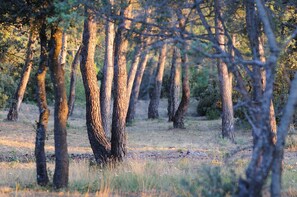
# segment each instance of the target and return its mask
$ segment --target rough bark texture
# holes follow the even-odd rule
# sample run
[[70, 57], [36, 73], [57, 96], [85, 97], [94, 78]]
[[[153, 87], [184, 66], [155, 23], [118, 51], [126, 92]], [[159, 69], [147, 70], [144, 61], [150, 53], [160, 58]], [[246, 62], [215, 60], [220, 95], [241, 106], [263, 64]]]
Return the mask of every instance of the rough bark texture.
[[176, 47], [174, 47], [172, 59], [172, 63], [170, 77], [170, 91], [168, 101], [168, 119], [169, 121], [173, 121], [173, 118], [176, 112], [178, 106], [178, 102], [180, 91], [180, 72], [181, 62], [179, 49]]
[[[232, 76], [230, 72], [229, 74], [228, 65], [222, 60], [218, 60], [217, 66], [219, 79], [220, 83], [220, 92], [222, 104], [222, 136], [223, 138], [227, 138], [233, 141], [234, 141], [234, 114], [233, 110], [232, 91]], [[221, 14], [221, 10], [219, 10], [223, 7], [222, 3], [223, 4], [222, 0], [216, 0], [215, 3], [215, 12], [216, 34], [216, 38], [219, 44], [222, 51], [225, 51], [225, 38], [223, 25], [221, 20], [219, 19]]]
[[131, 18], [132, 10], [132, 5], [130, 1], [129, 2], [125, 0], [126, 1], [121, 1], [126, 7], [122, 8], [121, 13], [121, 17], [118, 29], [115, 38], [115, 49], [114, 72], [114, 97], [113, 116], [112, 120], [111, 141], [111, 153], [113, 161], [122, 161], [126, 153], [126, 122], [127, 98], [127, 81], [126, 58], [127, 49], [128, 45], [127, 34], [131, 24], [131, 22], [125, 18]]
[[[111, 118], [111, 107], [112, 87], [113, 83], [114, 67], [114, 47], [115, 29], [113, 21], [109, 21], [112, 19], [107, 19], [106, 22], [105, 31], [106, 35], [105, 42], [105, 55], [103, 71], [103, 78], [101, 82], [100, 100], [101, 110], [102, 122], [105, 133], [106, 133], [110, 132]], [[110, 7], [114, 4], [114, 0], [109, 0], [109, 4], [108, 8], [110, 17], [112, 11]]]
[[150, 101], [148, 109], [148, 118], [151, 119], [155, 119], [159, 118], [159, 115], [158, 110], [161, 93], [162, 83], [164, 72], [166, 60], [167, 49], [167, 45], [165, 44], [164, 43], [161, 49], [160, 48], [160, 53], [158, 63], [156, 74], [155, 78], [154, 79], [152, 92], [151, 90], [150, 95]]
[[[250, 17], [256, 15], [250, 15], [257, 10], [257, 15], [262, 22], [264, 31], [268, 41], [270, 53], [266, 62], [265, 63], [266, 85], [262, 95], [261, 102], [257, 104], [257, 98], [253, 97], [253, 102], [249, 108], [249, 113], [254, 116], [249, 120], [252, 122], [254, 139], [254, 146], [251, 160], [246, 171], [246, 179], [240, 179], [239, 184], [239, 196], [261, 196], [261, 191], [270, 172], [273, 162], [275, 162], [275, 145], [273, 141], [273, 135], [271, 127], [270, 110], [273, 89], [273, 85], [275, 74], [275, 70], [280, 51], [266, 13], [266, 9], [260, 0], [250, 0], [246, 2], [247, 18], [247, 24], [249, 21], [248, 31], [251, 47], [255, 41], [250, 38], [258, 28], [257, 24], [253, 23]], [[275, 169], [277, 172], [277, 167], [282, 164], [278, 163]], [[257, 89], [258, 83], [253, 84]], [[276, 187], [280, 188], [280, 185], [273, 185]], [[259, 59], [259, 55], [255, 57], [255, 59]], [[253, 56], [258, 55], [256, 52]], [[283, 144], [284, 140], [279, 143]], [[258, 39], [256, 36], [256, 43]], [[257, 52], [253, 47], [251, 48]], [[259, 96], [258, 94], [253, 96]], [[257, 8], [255, 6], [256, 2]]]
[[18, 115], [25, 91], [26, 91], [27, 84], [29, 80], [33, 62], [34, 48], [34, 43], [36, 39], [36, 36], [33, 30], [32, 30], [29, 35], [29, 41], [28, 39], [26, 58], [24, 66], [22, 71], [20, 80], [18, 84], [18, 86], [14, 95], [11, 101], [11, 105], [7, 116], [7, 120], [12, 121], [17, 121], [18, 119]]
[[37, 179], [37, 183], [42, 186], [48, 185], [49, 181], [47, 171], [46, 158], [44, 146], [45, 146], [46, 133], [50, 111], [48, 108], [46, 98], [45, 80], [47, 69], [47, 43], [46, 30], [46, 26], [47, 25], [43, 24], [40, 31], [39, 35], [40, 39], [40, 47], [41, 47], [39, 67], [36, 74], [37, 86], [36, 88], [37, 102], [39, 109], [39, 120], [37, 124], [36, 134], [35, 147], [36, 169]]
[[81, 66], [80, 67], [83, 80], [86, 98], [86, 122], [89, 140], [97, 163], [100, 164], [106, 164], [107, 160], [109, 156], [110, 149], [110, 145], [106, 137], [102, 124], [100, 106], [100, 98], [99, 89], [97, 81], [95, 68], [94, 61], [95, 48], [96, 40], [96, 22], [94, 18], [94, 13], [88, 8], [86, 8], [86, 18], [84, 23], [83, 40], [83, 46], [81, 54], [82, 56]]
[[187, 112], [190, 101], [190, 91], [189, 76], [189, 72], [188, 59], [187, 54], [183, 54], [181, 55], [182, 65], [182, 96], [181, 101], [175, 114], [173, 118], [173, 124], [174, 128], [185, 128], [184, 123], [184, 117], [186, 112]]
[[72, 115], [74, 108], [75, 99], [76, 91], [75, 87], [76, 87], [77, 69], [78, 66], [80, 62], [81, 53], [82, 45], [81, 45], [77, 51], [74, 58], [73, 63], [72, 61], [70, 80], [70, 86], [68, 102], [68, 109], [69, 107], [68, 117]]
[[135, 109], [139, 94], [141, 82], [143, 77], [144, 71], [146, 67], [148, 61], [149, 55], [147, 52], [144, 52], [141, 56], [141, 60], [140, 60], [136, 74], [135, 80], [134, 80], [132, 92], [130, 98], [127, 115], [126, 119], [127, 123], [133, 121], [135, 117]]
[[55, 165], [55, 170], [54, 174], [53, 183], [56, 188], [68, 187], [69, 164], [67, 145], [67, 137], [66, 126], [68, 115], [68, 109], [66, 92], [65, 85], [64, 71], [63, 67], [59, 62], [59, 55], [61, 50], [62, 42], [62, 32], [61, 28], [56, 27], [52, 27], [50, 52], [49, 55], [49, 67], [51, 72], [51, 76], [54, 87], [55, 102], [54, 121], [54, 130], [55, 152], [55, 156], [56, 160]]

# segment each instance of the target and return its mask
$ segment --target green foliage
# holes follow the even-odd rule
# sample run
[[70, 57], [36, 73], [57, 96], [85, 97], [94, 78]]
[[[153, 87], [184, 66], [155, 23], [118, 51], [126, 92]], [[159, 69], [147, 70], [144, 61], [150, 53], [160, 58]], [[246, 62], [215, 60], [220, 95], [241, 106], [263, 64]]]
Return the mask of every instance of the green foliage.
[[223, 171], [221, 167], [215, 166], [217, 167], [212, 167], [206, 166], [200, 170], [198, 171], [199, 176], [194, 177], [191, 181], [186, 180], [182, 180], [182, 184], [189, 192], [191, 196], [217, 197], [233, 196], [235, 194], [237, 187], [238, 180], [236, 175], [234, 171], [232, 170], [228, 171], [224, 170]]
[[221, 113], [221, 107], [220, 96], [219, 91], [218, 82], [215, 78], [210, 78], [210, 72], [209, 68], [203, 67], [202, 69], [192, 68], [191, 71], [190, 84], [192, 91], [192, 96], [196, 98], [198, 100], [197, 113], [200, 116], [207, 116], [207, 118], [211, 120], [219, 118]]
[[10, 97], [14, 94], [16, 88], [16, 84], [13, 78], [13, 77], [10, 76], [2, 73], [0, 73], [0, 108], [4, 108], [8, 106], [8, 102], [7, 102]]

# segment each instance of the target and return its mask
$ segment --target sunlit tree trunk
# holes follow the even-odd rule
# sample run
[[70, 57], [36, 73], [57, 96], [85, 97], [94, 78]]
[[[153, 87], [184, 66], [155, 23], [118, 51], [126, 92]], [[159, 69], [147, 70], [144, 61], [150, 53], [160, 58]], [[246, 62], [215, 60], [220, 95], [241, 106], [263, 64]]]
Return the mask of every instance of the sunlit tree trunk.
[[105, 29], [105, 35], [106, 33], [105, 41], [105, 56], [103, 70], [103, 76], [101, 84], [100, 95], [101, 113], [103, 126], [105, 133], [106, 133], [110, 132], [110, 128], [111, 122], [110, 123], [111, 109], [112, 85], [113, 85], [114, 65], [114, 46], [115, 30], [114, 23], [111, 18], [112, 10], [112, 5], [114, 4], [114, 0], [109, 0], [107, 8], [109, 12], [107, 17], [110, 17], [106, 20]]
[[66, 64], [67, 50], [67, 42], [68, 36], [66, 32], [64, 30], [62, 37], [62, 46], [59, 57], [59, 64], [65, 65]]
[[64, 70], [63, 66], [59, 62], [59, 55], [61, 50], [62, 44], [62, 32], [61, 28], [52, 26], [51, 35], [49, 59], [49, 67], [51, 72], [51, 76], [54, 88], [55, 101], [54, 122], [54, 130], [55, 152], [55, 156], [56, 160], [55, 165], [55, 170], [54, 174], [53, 183], [56, 188], [68, 187], [69, 163], [67, 145], [67, 135], [66, 126], [68, 115], [68, 109], [66, 92], [65, 83]]
[[37, 85], [36, 88], [37, 102], [39, 109], [39, 120], [37, 123], [36, 135], [35, 146], [36, 169], [37, 179], [37, 183], [42, 186], [48, 185], [49, 181], [47, 171], [46, 158], [44, 146], [45, 146], [46, 133], [50, 111], [47, 105], [46, 96], [45, 81], [47, 69], [47, 45], [46, 26], [44, 22], [41, 28], [39, 33], [40, 41], [40, 48], [41, 46], [39, 67], [36, 76]]
[[90, 10], [90, 8], [86, 7], [86, 18], [84, 23], [83, 40], [83, 45], [81, 54], [82, 56], [81, 66], [80, 67], [83, 80], [86, 98], [86, 121], [89, 140], [97, 163], [100, 164], [106, 164], [110, 151], [110, 145], [105, 135], [104, 129], [102, 125], [100, 106], [100, 96], [99, 89], [97, 81], [94, 60], [96, 40], [96, 34], [97, 28], [96, 23], [95, 16], [94, 12]]
[[68, 116], [71, 116], [73, 112], [74, 108], [75, 101], [76, 89], [75, 90], [76, 86], [77, 72], [77, 68], [80, 62], [81, 54], [82, 44], [78, 49], [75, 55], [74, 59], [72, 63], [71, 69], [70, 80], [70, 88], [69, 92], [68, 105], [69, 111]]
[[173, 50], [172, 63], [170, 77], [170, 91], [168, 99], [168, 119], [169, 121], [173, 121], [174, 113], [175, 115], [178, 105], [178, 103], [180, 91], [180, 73], [181, 61], [179, 49], [176, 47], [175, 46]]
[[126, 121], [127, 97], [127, 79], [126, 60], [127, 46], [128, 48], [127, 32], [132, 22], [125, 18], [131, 18], [132, 14], [132, 6], [131, 2], [126, 0], [122, 0], [121, 2], [124, 7], [122, 7], [120, 16], [121, 16], [117, 32], [115, 38], [115, 49], [114, 72], [114, 97], [113, 116], [112, 120], [111, 141], [111, 153], [113, 161], [122, 161], [124, 156], [126, 155]]
[[164, 43], [161, 49], [160, 48], [160, 53], [158, 63], [156, 74], [156, 75], [153, 82], [153, 88], [151, 92], [150, 93], [150, 101], [148, 109], [148, 118], [151, 119], [155, 119], [159, 118], [158, 108], [159, 106], [160, 99], [161, 93], [162, 83], [164, 72], [166, 60], [167, 50], [167, 45], [165, 44]]
[[17, 121], [18, 119], [18, 115], [25, 91], [26, 91], [27, 84], [29, 80], [32, 67], [33, 63], [34, 47], [35, 39], [36, 41], [36, 36], [34, 30], [31, 30], [29, 36], [29, 41], [28, 39], [26, 58], [24, 66], [22, 71], [20, 80], [18, 84], [18, 86], [14, 95], [12, 99], [11, 100], [11, 104], [8, 115], [7, 116], [7, 120], [12, 121]]
[[[220, 85], [220, 92], [222, 104], [222, 136], [223, 138], [227, 138], [233, 141], [234, 141], [234, 114], [233, 110], [232, 91], [232, 74], [230, 73], [228, 69], [228, 65], [222, 60], [218, 60], [217, 66], [218, 70], [219, 79]], [[221, 0], [216, 0], [215, 3], [215, 16], [216, 34], [216, 38], [219, 44], [222, 51], [225, 51], [225, 38], [224, 28], [219, 16], [221, 15], [221, 9], [223, 6], [223, 1]]]

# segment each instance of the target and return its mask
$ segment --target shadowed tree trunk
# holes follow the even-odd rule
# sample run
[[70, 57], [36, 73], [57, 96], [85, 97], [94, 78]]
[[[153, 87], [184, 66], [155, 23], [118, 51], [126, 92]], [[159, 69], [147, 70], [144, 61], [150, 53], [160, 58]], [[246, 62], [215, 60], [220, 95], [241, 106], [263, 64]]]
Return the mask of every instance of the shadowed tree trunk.
[[187, 112], [190, 101], [190, 91], [189, 76], [189, 72], [188, 59], [187, 54], [183, 54], [181, 55], [182, 67], [182, 96], [181, 101], [175, 114], [173, 118], [173, 124], [174, 128], [185, 128], [184, 123], [184, 117], [186, 112]]
[[68, 109], [69, 107], [68, 117], [72, 115], [74, 109], [75, 97], [76, 93], [75, 89], [76, 85], [77, 72], [77, 68], [80, 62], [81, 53], [82, 45], [78, 48], [78, 49], [75, 55], [74, 59], [72, 63], [71, 70], [70, 88], [68, 102]]
[[139, 94], [140, 88], [141, 83], [144, 72], [146, 66], [148, 61], [149, 55], [147, 51], [143, 51], [145, 52], [141, 55], [141, 59], [139, 63], [135, 78], [133, 85], [132, 93], [131, 94], [128, 109], [126, 120], [128, 124], [129, 121], [130, 123], [134, 120], [135, 116], [135, 109]]
[[82, 56], [81, 66], [80, 67], [83, 80], [86, 98], [86, 121], [89, 140], [97, 163], [100, 164], [106, 164], [107, 160], [109, 156], [110, 149], [110, 145], [105, 135], [104, 129], [102, 125], [100, 106], [100, 95], [96, 75], [94, 60], [96, 40], [96, 33], [97, 29], [96, 25], [95, 16], [93, 11], [86, 7], [86, 18], [84, 23], [83, 40], [83, 45], [81, 54]]
[[31, 30], [29, 36], [29, 41], [28, 39], [26, 58], [19, 83], [15, 93], [11, 101], [11, 105], [7, 116], [7, 120], [12, 121], [17, 121], [18, 119], [18, 115], [25, 91], [26, 91], [27, 84], [29, 80], [30, 74], [32, 68], [34, 51], [34, 43], [36, 39], [36, 34], [35, 36], [34, 30]]
[[[103, 71], [103, 76], [101, 84], [100, 99], [101, 110], [102, 122], [105, 133], [106, 133], [110, 132], [110, 128], [111, 122], [110, 124], [111, 108], [111, 103], [113, 79], [114, 71], [114, 47], [115, 29], [113, 21], [112, 22], [110, 18], [106, 20], [105, 31], [106, 36], [105, 41], [105, 55]], [[114, 4], [114, 0], [109, 0], [108, 5], [108, 14], [110, 14], [106, 17], [110, 17], [112, 13], [112, 5]]]
[[131, 2], [126, 0], [122, 0], [121, 2], [125, 7], [121, 11], [121, 17], [119, 23], [118, 29], [115, 38], [115, 49], [114, 72], [114, 101], [112, 122], [111, 139], [111, 153], [113, 161], [122, 161], [124, 156], [126, 155], [126, 125], [127, 99], [127, 81], [126, 58], [127, 49], [128, 45], [127, 34], [131, 24], [131, 22], [125, 18], [131, 18], [132, 14], [132, 6]]
[[173, 50], [172, 63], [170, 77], [170, 91], [168, 99], [168, 121], [173, 121], [173, 118], [176, 112], [178, 106], [178, 102], [180, 90], [180, 70], [181, 62], [179, 49], [176, 47], [175, 46]]
[[44, 146], [45, 146], [46, 133], [50, 111], [48, 108], [46, 98], [45, 80], [47, 69], [47, 47], [46, 26], [44, 22], [41, 28], [39, 33], [40, 41], [40, 48], [41, 46], [40, 57], [39, 67], [36, 75], [37, 85], [36, 89], [37, 95], [37, 102], [39, 109], [39, 120], [37, 124], [36, 134], [35, 147], [35, 151], [36, 165], [37, 183], [42, 186], [48, 185], [49, 181], [47, 171], [46, 158]]
[[160, 48], [160, 53], [158, 63], [156, 74], [155, 78], [154, 79], [152, 92], [151, 90], [150, 95], [150, 101], [148, 109], [148, 118], [151, 119], [155, 119], [159, 118], [159, 115], [158, 110], [161, 93], [162, 83], [164, 72], [166, 60], [167, 49], [167, 45], [165, 44], [164, 43], [161, 49]]
[[55, 170], [54, 174], [53, 183], [56, 188], [68, 187], [69, 164], [67, 145], [67, 137], [66, 126], [68, 115], [68, 109], [66, 91], [65, 84], [64, 71], [63, 67], [59, 62], [59, 55], [61, 50], [62, 42], [62, 32], [61, 28], [57, 27], [52, 27], [50, 48], [49, 59], [49, 67], [51, 72], [51, 76], [54, 88], [55, 101], [54, 122], [54, 130], [55, 152], [55, 156], [56, 160], [55, 165]]
[[[232, 91], [232, 74], [229, 72], [227, 64], [222, 60], [218, 60], [217, 66], [219, 79], [220, 83], [220, 92], [222, 104], [222, 137], [230, 139], [232, 141], [234, 141], [234, 114], [233, 110]], [[221, 10], [219, 10], [223, 7], [223, 3], [222, 0], [216, 0], [215, 3], [215, 12], [216, 38], [222, 51], [225, 51], [225, 38], [224, 28], [219, 16], [221, 15]]]

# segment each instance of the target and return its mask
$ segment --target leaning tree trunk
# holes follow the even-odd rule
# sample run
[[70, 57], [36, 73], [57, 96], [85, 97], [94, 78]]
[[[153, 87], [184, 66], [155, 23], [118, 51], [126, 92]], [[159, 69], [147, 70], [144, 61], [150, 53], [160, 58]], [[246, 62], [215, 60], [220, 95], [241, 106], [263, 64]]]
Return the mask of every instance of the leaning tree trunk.
[[132, 12], [132, 5], [130, 1], [124, 0], [120, 2], [122, 2], [126, 7], [121, 9], [121, 17], [118, 29], [115, 38], [115, 49], [114, 72], [114, 101], [112, 122], [111, 139], [111, 153], [113, 161], [122, 161], [124, 156], [126, 155], [126, 123], [127, 99], [127, 79], [126, 60], [127, 46], [128, 48], [127, 32], [132, 22], [125, 18], [131, 18]]
[[189, 72], [188, 59], [187, 54], [183, 54], [181, 55], [182, 67], [182, 96], [181, 101], [175, 114], [173, 118], [173, 124], [174, 128], [185, 128], [184, 123], [184, 117], [186, 112], [187, 112], [190, 101], [190, 91], [189, 76]]
[[[232, 141], [234, 141], [234, 114], [233, 110], [232, 91], [232, 74], [229, 72], [227, 64], [222, 60], [218, 60], [217, 66], [219, 78], [220, 86], [220, 92], [222, 104], [222, 137], [230, 139]], [[215, 12], [216, 38], [222, 51], [225, 51], [225, 41], [224, 28], [222, 22], [220, 18], [222, 5], [222, 0], [216, 0], [215, 3]]]
[[156, 74], [153, 84], [153, 88], [150, 93], [150, 101], [148, 109], [148, 118], [151, 119], [155, 119], [159, 118], [158, 108], [159, 106], [160, 99], [161, 93], [162, 83], [164, 72], [166, 60], [167, 46], [166, 44], [163, 44], [162, 48], [160, 49], [160, 53], [158, 63]]
[[173, 121], [173, 118], [175, 114], [177, 109], [179, 96], [180, 90], [180, 69], [181, 63], [180, 54], [177, 47], [174, 47], [172, 59], [172, 63], [170, 77], [170, 91], [168, 99], [168, 119], [169, 121]]
[[75, 55], [74, 59], [72, 63], [71, 69], [70, 84], [70, 88], [68, 102], [68, 109], [69, 107], [68, 117], [72, 115], [73, 113], [75, 100], [76, 90], [75, 91], [76, 84], [77, 72], [77, 68], [80, 62], [81, 53], [82, 45], [78, 48], [78, 49]]
[[126, 122], [128, 123], [133, 121], [135, 117], [135, 109], [139, 94], [141, 82], [143, 77], [144, 71], [148, 61], [149, 55], [147, 51], [145, 50], [143, 54], [141, 55], [141, 59], [139, 63], [135, 78], [133, 85], [132, 93], [131, 94], [128, 109], [127, 113]]
[[36, 134], [35, 147], [36, 169], [37, 179], [37, 183], [42, 186], [48, 185], [49, 181], [47, 171], [46, 158], [44, 146], [45, 146], [46, 133], [50, 111], [47, 105], [46, 96], [45, 81], [47, 69], [47, 45], [46, 26], [44, 22], [41, 28], [39, 33], [40, 41], [40, 45], [41, 49], [39, 66], [38, 70], [36, 74], [37, 85], [36, 90], [37, 94], [37, 102], [39, 109], [39, 120], [37, 124]]
[[[101, 111], [102, 120], [103, 126], [105, 133], [111, 132], [110, 131], [110, 123], [111, 107], [112, 87], [113, 83], [114, 67], [114, 47], [115, 29], [113, 21], [112, 22], [110, 18], [106, 20], [105, 34], [106, 32], [105, 45], [105, 55], [103, 71], [103, 77], [101, 83], [100, 99]], [[111, 8], [114, 3], [114, 0], [109, 0], [108, 7], [109, 12], [109, 16], [111, 16], [112, 12]]]
[[97, 163], [100, 164], [106, 164], [109, 156], [110, 150], [110, 145], [105, 135], [104, 129], [102, 125], [101, 115], [100, 108], [100, 97], [99, 88], [97, 82], [94, 60], [97, 28], [96, 27], [96, 22], [94, 13], [88, 8], [86, 8], [86, 13], [87, 17], [85, 20], [84, 25], [83, 38], [82, 59], [80, 68], [84, 84], [85, 93], [86, 97], [86, 121], [89, 140]]
[[36, 35], [32, 29], [29, 35], [29, 40], [27, 46], [27, 51], [25, 63], [22, 72], [20, 80], [18, 84], [18, 86], [14, 95], [12, 99], [11, 104], [8, 115], [7, 116], [7, 120], [12, 121], [17, 121], [18, 119], [18, 115], [25, 91], [29, 80], [30, 74], [32, 68], [34, 51], [34, 43], [36, 39]]
[[55, 156], [56, 160], [55, 165], [55, 169], [53, 183], [56, 188], [68, 187], [69, 164], [67, 145], [67, 137], [66, 126], [68, 115], [68, 109], [66, 91], [65, 84], [64, 71], [63, 67], [59, 62], [59, 55], [61, 50], [62, 40], [62, 32], [61, 28], [57, 27], [52, 27], [51, 38], [51, 44], [49, 56], [49, 67], [51, 72], [51, 76], [54, 87], [55, 102], [54, 121], [54, 130], [55, 152]]

